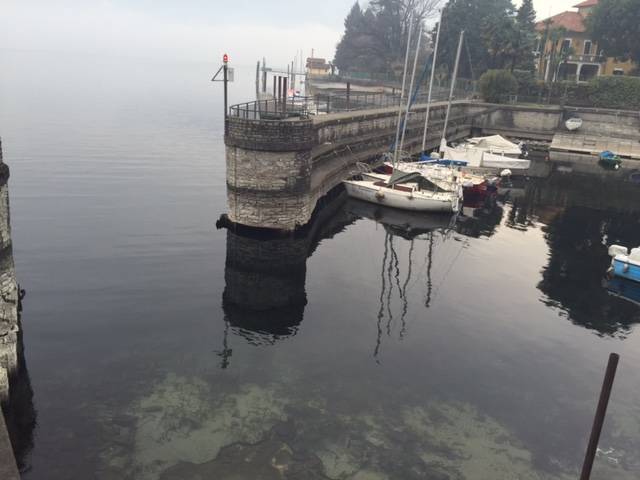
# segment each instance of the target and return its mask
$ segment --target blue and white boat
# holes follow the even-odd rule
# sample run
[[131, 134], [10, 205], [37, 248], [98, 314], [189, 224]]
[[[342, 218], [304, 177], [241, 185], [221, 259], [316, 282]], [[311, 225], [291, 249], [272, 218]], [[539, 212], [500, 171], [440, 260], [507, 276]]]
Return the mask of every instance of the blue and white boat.
[[631, 249], [630, 253], [626, 247], [615, 245], [610, 245], [608, 252], [612, 258], [612, 262], [610, 272], [615, 276], [638, 282], [640, 282], [640, 247]]

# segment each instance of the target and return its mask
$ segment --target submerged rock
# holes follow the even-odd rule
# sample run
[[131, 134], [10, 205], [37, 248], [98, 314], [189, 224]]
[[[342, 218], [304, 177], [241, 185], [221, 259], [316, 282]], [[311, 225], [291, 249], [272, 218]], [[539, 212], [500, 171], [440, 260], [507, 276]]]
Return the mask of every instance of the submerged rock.
[[[133, 437], [133, 454], [129, 460], [133, 479], [158, 479], [161, 472], [175, 464], [203, 464], [216, 458], [224, 446], [240, 442], [249, 444], [259, 442], [275, 424], [285, 418], [284, 409], [285, 401], [273, 390], [253, 384], [242, 385], [235, 393], [220, 393], [201, 379], [180, 377], [170, 373], [162, 382], [155, 386], [149, 394], [135, 402], [128, 414], [135, 418], [135, 433]], [[122, 467], [122, 459], [117, 456], [106, 460], [112, 465]]]
[[532, 462], [532, 455], [505, 427], [468, 404], [432, 402], [423, 405], [379, 404], [363, 410], [349, 411], [334, 407], [317, 391], [308, 399], [303, 390], [288, 388], [286, 384], [270, 385], [245, 384], [223, 394], [201, 379], [182, 377], [170, 374], [146, 395], [135, 402], [126, 414], [126, 428], [131, 430], [132, 449], [120, 448], [106, 456], [105, 472], [126, 471], [134, 479], [203, 479], [238, 480], [242, 479], [421, 480], [474, 480], [478, 479], [563, 480], [570, 477], [556, 476], [537, 471]]

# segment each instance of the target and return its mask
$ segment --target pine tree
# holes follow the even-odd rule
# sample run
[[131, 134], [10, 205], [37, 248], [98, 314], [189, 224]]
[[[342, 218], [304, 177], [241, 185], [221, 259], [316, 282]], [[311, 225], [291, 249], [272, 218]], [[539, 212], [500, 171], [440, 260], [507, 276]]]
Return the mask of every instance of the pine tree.
[[459, 76], [478, 79], [481, 74], [489, 68], [493, 61], [497, 61], [499, 57], [493, 58], [486, 45], [487, 40], [491, 40], [487, 33], [491, 26], [501, 22], [504, 18], [513, 16], [514, 7], [510, 0], [450, 0], [444, 8], [439, 57], [439, 69], [451, 72], [455, 57], [460, 31], [465, 29], [465, 43]]
[[517, 33], [518, 33], [516, 49], [517, 61], [515, 64], [518, 68], [527, 71], [534, 71], [534, 51], [536, 39], [536, 33], [535, 29], [536, 19], [536, 14], [532, 0], [524, 0], [517, 12], [516, 19]]
[[345, 20], [345, 32], [337, 47], [334, 62], [342, 71], [357, 71], [390, 73], [397, 64], [402, 62], [406, 48], [407, 32], [410, 17], [414, 18], [414, 40], [418, 22], [432, 14], [439, 3], [439, 0], [371, 0], [369, 8], [363, 11], [356, 1]]
[[334, 60], [334, 64], [342, 71], [347, 71], [354, 66], [354, 61], [357, 54], [355, 51], [355, 45], [358, 35], [362, 32], [364, 25], [364, 15], [357, 0], [352, 7], [344, 22], [345, 28], [345, 32], [341, 40], [337, 46]]

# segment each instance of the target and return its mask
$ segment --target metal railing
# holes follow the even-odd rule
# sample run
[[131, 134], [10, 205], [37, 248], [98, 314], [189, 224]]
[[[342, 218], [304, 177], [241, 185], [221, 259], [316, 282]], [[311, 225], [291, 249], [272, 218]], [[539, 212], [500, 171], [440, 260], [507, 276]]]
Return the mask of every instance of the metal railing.
[[591, 63], [605, 63], [606, 59], [603, 55], [587, 54], [573, 54], [568, 56], [567, 61], [575, 61]]
[[[313, 96], [297, 96], [284, 99], [275, 99], [252, 101], [231, 106], [229, 110], [229, 116], [251, 120], [284, 120], [292, 118], [307, 118], [311, 116], [353, 111], [389, 108], [399, 106], [401, 98], [399, 94], [354, 92], [329, 92], [327, 93], [319, 93]], [[442, 87], [435, 87], [432, 97], [432, 101], [442, 101], [448, 98], [449, 89]], [[456, 99], [468, 99], [476, 92], [466, 88], [456, 89]], [[427, 94], [419, 94], [415, 100], [414, 104], [422, 104], [427, 102]]]

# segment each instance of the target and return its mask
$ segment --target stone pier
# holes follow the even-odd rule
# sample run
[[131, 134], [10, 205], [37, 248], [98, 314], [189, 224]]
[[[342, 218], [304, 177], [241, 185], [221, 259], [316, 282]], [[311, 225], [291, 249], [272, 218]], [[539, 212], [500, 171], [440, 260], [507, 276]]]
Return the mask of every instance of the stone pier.
[[[238, 116], [228, 116], [225, 133], [227, 194], [229, 218], [232, 222], [244, 226], [285, 231], [292, 231], [308, 223], [318, 201], [346, 178], [357, 172], [357, 162], [372, 163], [393, 144], [397, 125], [397, 107], [332, 113], [305, 118], [297, 117], [280, 120], [242, 118]], [[640, 120], [637, 113], [554, 106], [519, 105], [500, 105], [462, 100], [454, 102], [446, 136], [449, 141], [461, 140], [470, 136], [500, 134], [513, 139], [531, 140], [551, 144], [551, 150], [559, 154], [564, 149], [592, 154], [602, 147], [611, 146], [612, 137], [618, 149], [640, 141]], [[404, 151], [416, 154], [421, 148], [426, 105], [416, 105], [408, 119]], [[439, 145], [447, 103], [432, 103], [426, 150], [434, 149]], [[564, 126], [564, 120], [575, 115], [584, 117], [583, 132], [569, 133]], [[625, 158], [635, 158], [637, 149], [621, 152]], [[580, 148], [568, 144], [568, 137], [581, 142]], [[596, 146], [590, 150], [585, 147], [585, 138]], [[598, 136], [600, 143], [592, 142]]]
[[18, 322], [18, 287], [16, 279], [12, 251], [8, 190], [9, 168], [3, 161], [2, 154], [2, 145], [0, 140], [0, 401], [5, 402], [9, 395], [9, 377], [17, 369], [17, 340], [19, 327]]
[[[4, 409], [9, 407], [10, 399], [10, 380], [15, 377], [18, 370], [19, 346], [19, 319], [18, 314], [19, 291], [16, 279], [12, 251], [8, 190], [9, 168], [3, 161], [1, 139], [0, 141], [0, 403]], [[13, 450], [10, 442], [4, 415], [0, 415], [0, 477], [9, 480], [19, 478]]]
[[[345, 178], [354, 173], [358, 162], [370, 162], [389, 149], [394, 140], [397, 122], [397, 107], [320, 115], [308, 119], [296, 118], [281, 120], [254, 120], [230, 116], [227, 120], [225, 140], [226, 150], [227, 194], [230, 220], [244, 226], [290, 231], [307, 224], [318, 201]], [[474, 118], [490, 110], [490, 106], [465, 102], [454, 102], [447, 135], [450, 140], [461, 139], [470, 135]], [[421, 147], [426, 105], [419, 105], [413, 110], [408, 122], [404, 149], [415, 154]], [[446, 107], [446, 102], [432, 105], [427, 148], [434, 148], [439, 145]]]

